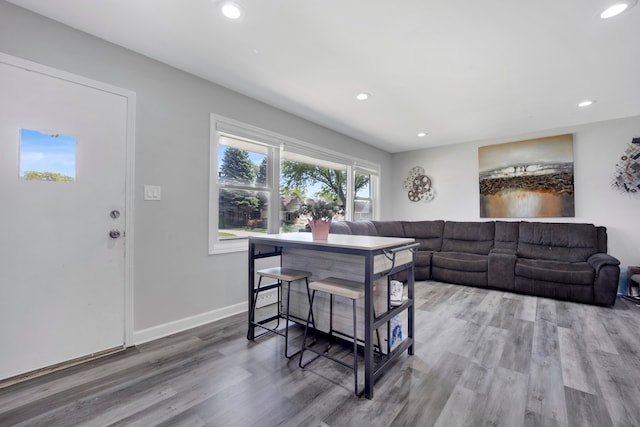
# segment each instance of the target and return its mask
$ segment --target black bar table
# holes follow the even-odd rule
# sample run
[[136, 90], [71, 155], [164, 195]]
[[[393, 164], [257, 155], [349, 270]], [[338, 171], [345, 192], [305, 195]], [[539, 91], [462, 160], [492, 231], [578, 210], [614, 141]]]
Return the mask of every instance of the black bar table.
[[[248, 276], [248, 301], [252, 300], [255, 287], [255, 260], [279, 255], [281, 266], [306, 270], [312, 272], [311, 280], [318, 280], [328, 276], [336, 276], [336, 272], [330, 270], [333, 266], [311, 268], [314, 265], [305, 264], [305, 260], [313, 259], [307, 255], [314, 254], [336, 257], [335, 262], [348, 267], [337, 274], [346, 275], [345, 279], [357, 280], [363, 283], [365, 288], [364, 309], [364, 396], [372, 400], [374, 393], [374, 383], [384, 372], [392, 366], [391, 362], [395, 360], [407, 349], [409, 355], [413, 355], [414, 333], [414, 275], [415, 249], [418, 245], [413, 238], [402, 238], [352, 235], [330, 234], [327, 240], [313, 240], [312, 233], [296, 233], [270, 234], [249, 237]], [[407, 271], [407, 300], [397, 307], [387, 306], [387, 310], [374, 316], [374, 282], [401, 271]], [[389, 349], [377, 363], [374, 359], [374, 331], [386, 323], [388, 328], [391, 319], [404, 311], [407, 313], [407, 335], [395, 348]], [[255, 335], [254, 314], [249, 306], [247, 339], [253, 339]]]

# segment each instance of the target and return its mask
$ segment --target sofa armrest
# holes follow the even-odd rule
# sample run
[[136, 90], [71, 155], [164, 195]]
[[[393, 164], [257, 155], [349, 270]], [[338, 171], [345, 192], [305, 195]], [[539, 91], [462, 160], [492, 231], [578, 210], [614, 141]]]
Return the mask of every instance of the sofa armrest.
[[514, 249], [500, 248], [493, 248], [488, 255], [488, 287], [514, 291], [515, 281], [515, 266], [517, 259], [516, 251]]
[[587, 261], [596, 271], [596, 275], [604, 266], [619, 266], [620, 261], [612, 256], [605, 253], [596, 253], [588, 258]]
[[620, 262], [616, 258], [604, 253], [596, 253], [588, 258], [587, 261], [595, 270], [594, 293], [594, 303], [598, 304], [611, 306], [614, 305], [617, 293], [620, 269], [619, 266]]

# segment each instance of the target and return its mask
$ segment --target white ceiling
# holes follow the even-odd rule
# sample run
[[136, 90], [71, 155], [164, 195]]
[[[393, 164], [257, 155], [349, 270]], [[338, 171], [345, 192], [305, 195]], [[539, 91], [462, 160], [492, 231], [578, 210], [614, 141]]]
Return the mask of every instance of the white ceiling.
[[[249, 96], [392, 153], [459, 142], [503, 137], [603, 120], [640, 115], [640, 5], [613, 19], [601, 20], [598, 13], [617, 0], [246, 0], [238, 0], [246, 15], [237, 23], [220, 16], [218, 0], [7, 0], [15, 4]], [[577, 108], [577, 103], [585, 99], [598, 100], [589, 108]], [[357, 101], [354, 96], [361, 91], [371, 93], [369, 101]], [[425, 138], [416, 137], [422, 131], [429, 133]]]

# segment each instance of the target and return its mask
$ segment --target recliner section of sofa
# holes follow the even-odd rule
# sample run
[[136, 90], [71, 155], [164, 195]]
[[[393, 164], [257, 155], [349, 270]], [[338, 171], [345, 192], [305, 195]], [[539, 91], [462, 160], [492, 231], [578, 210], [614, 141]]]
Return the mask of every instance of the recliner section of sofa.
[[432, 280], [441, 281], [483, 287], [488, 287], [488, 256], [494, 246], [495, 222], [458, 222], [448, 221], [444, 224], [442, 248], [440, 252], [433, 252], [432, 259]]
[[[615, 301], [619, 271], [619, 261], [605, 253], [598, 252], [603, 247], [598, 241], [598, 236], [603, 236], [594, 225], [571, 223], [569, 224], [520, 222], [519, 237], [517, 250], [518, 260], [515, 271], [515, 290], [519, 292], [588, 303], [594, 302], [599, 304], [612, 305]], [[608, 277], [604, 282], [600, 275]]]
[[619, 260], [607, 254], [607, 236], [605, 227], [576, 223], [511, 222], [505, 221], [465, 222], [436, 220], [432, 221], [340, 221], [332, 223], [331, 233], [414, 238], [420, 245], [416, 255], [415, 280], [433, 280], [480, 287], [486, 287], [533, 295], [600, 305], [614, 305], [616, 296], [619, 273]]

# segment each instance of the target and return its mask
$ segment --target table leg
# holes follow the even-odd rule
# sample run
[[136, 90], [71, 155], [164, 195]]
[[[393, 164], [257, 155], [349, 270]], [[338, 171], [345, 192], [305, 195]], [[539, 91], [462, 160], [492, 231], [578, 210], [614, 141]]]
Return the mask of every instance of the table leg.
[[414, 293], [415, 287], [414, 272], [414, 266], [412, 265], [408, 272], [408, 299], [412, 302], [407, 311], [408, 316], [408, 337], [411, 341], [411, 344], [408, 348], [408, 354], [413, 356], [414, 352], [414, 312], [415, 306]]
[[254, 298], [255, 262], [254, 254], [255, 250], [255, 244], [250, 241], [248, 251], [248, 321], [248, 325], [247, 340], [253, 340], [255, 336], [255, 328], [253, 322], [255, 319], [255, 310], [252, 303]]
[[364, 392], [364, 396], [368, 399], [372, 399], [374, 395], [374, 368], [373, 335], [373, 306], [374, 302], [372, 274], [373, 268], [373, 258], [370, 254], [365, 257], [365, 297], [364, 312], [365, 316], [364, 333], [364, 351], [365, 355], [364, 366], [365, 381]]

